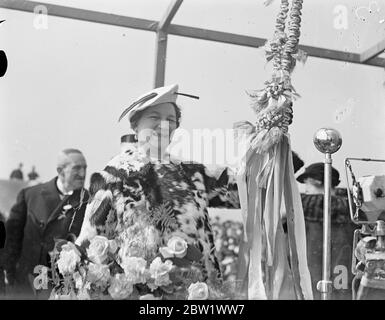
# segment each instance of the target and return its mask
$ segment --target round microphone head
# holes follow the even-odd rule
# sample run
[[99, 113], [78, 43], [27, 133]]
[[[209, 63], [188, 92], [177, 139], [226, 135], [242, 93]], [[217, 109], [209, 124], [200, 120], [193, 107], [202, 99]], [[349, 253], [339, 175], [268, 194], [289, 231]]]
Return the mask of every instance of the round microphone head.
[[313, 142], [315, 146], [320, 152], [325, 153], [333, 154], [339, 150], [342, 144], [342, 139], [340, 134], [337, 130], [330, 128], [320, 128], [315, 134], [313, 138]]

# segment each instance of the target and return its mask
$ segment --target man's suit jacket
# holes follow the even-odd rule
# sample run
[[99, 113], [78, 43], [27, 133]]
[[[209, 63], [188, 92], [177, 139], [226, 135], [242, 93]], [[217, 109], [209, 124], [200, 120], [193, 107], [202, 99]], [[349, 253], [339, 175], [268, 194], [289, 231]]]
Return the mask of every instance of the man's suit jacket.
[[54, 249], [55, 239], [67, 239], [71, 234], [78, 236], [80, 232], [89, 195], [87, 190], [83, 189], [74, 191], [72, 195], [66, 196], [61, 201], [56, 184], [57, 177], [46, 183], [23, 189], [18, 195], [16, 203], [12, 208], [8, 219], [6, 223], [7, 237], [4, 250], [5, 268], [8, 274], [13, 275], [19, 284], [24, 284], [28, 282], [28, 275], [33, 273], [35, 265], [49, 265], [49, 252]]

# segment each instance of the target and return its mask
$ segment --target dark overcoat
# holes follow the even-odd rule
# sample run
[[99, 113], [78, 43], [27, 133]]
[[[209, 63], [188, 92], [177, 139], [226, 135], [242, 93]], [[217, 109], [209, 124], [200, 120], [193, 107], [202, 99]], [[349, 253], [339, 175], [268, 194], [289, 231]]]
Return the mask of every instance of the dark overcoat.
[[46, 183], [26, 188], [19, 192], [16, 203], [12, 208], [8, 219], [6, 223], [7, 237], [4, 252], [4, 266], [8, 274], [16, 280], [16, 284], [31, 284], [31, 277], [35, 276], [33, 272], [36, 265], [49, 265], [50, 261], [49, 252], [54, 249], [55, 239], [67, 239], [74, 235], [78, 237], [83, 222], [86, 205], [89, 197], [88, 191], [84, 189], [74, 191], [72, 195], [67, 195], [61, 200], [56, 184], [57, 177]]

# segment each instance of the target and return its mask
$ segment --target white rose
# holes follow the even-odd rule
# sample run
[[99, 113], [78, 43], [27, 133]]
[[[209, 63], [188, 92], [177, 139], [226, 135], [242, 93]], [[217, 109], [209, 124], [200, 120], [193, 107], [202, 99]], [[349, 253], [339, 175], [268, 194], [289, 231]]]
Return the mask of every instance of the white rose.
[[134, 284], [141, 283], [145, 283], [148, 277], [148, 272], [146, 268], [147, 264], [146, 260], [142, 258], [136, 257], [124, 257], [122, 260], [121, 267], [123, 268], [126, 275], [129, 281], [130, 281]]
[[69, 243], [62, 246], [59, 258], [57, 262], [58, 267], [59, 271], [62, 275], [74, 273], [77, 263], [80, 262], [81, 258], [80, 257], [80, 253], [77, 249], [72, 243]]
[[195, 282], [197, 283], [193, 283], [189, 286], [188, 291], [189, 295], [188, 296], [188, 300], [207, 300], [209, 296], [209, 292], [207, 284], [203, 282]]
[[186, 241], [178, 236], [174, 236], [168, 240], [167, 247], [163, 247], [159, 249], [160, 252], [165, 259], [173, 257], [182, 258], [186, 255], [188, 246]]
[[169, 276], [169, 272], [172, 270], [173, 266], [172, 262], [169, 260], [163, 263], [160, 257], [158, 257], [154, 259], [154, 260], [151, 264], [149, 269], [151, 277], [155, 280], [154, 283], [157, 286], [166, 286], [170, 284], [171, 282]]
[[77, 299], [80, 300], [91, 300], [91, 298], [87, 288], [83, 288], [80, 290], [79, 291], [77, 295]]
[[62, 207], [64, 208], [62, 208], [64, 212], [68, 211], [68, 210], [72, 209], [72, 205], [70, 204], [66, 204], [66, 205]]
[[83, 279], [80, 273], [79, 272], [75, 272], [73, 275], [73, 279], [75, 282], [75, 288], [80, 289], [83, 287]]
[[152, 294], [148, 294], [140, 296], [139, 300], [161, 300], [161, 297], [156, 297]]
[[144, 233], [146, 248], [147, 251], [150, 252], [156, 252], [158, 248], [158, 246], [160, 239], [159, 231], [153, 226], [146, 226], [143, 231]]
[[111, 280], [111, 284], [108, 290], [109, 293], [114, 300], [121, 300], [125, 299], [129, 297], [133, 291], [133, 285], [124, 274], [116, 274]]
[[144, 257], [146, 253], [145, 243], [144, 241], [140, 241], [134, 238], [135, 239], [126, 240], [120, 249], [118, 254], [122, 261], [126, 258], [129, 257]]
[[79, 251], [75, 245], [75, 244], [71, 242], [67, 242], [67, 243], [61, 246], [61, 252], [64, 251], [76, 251], [74, 252], [80, 256], [81, 255]]
[[91, 241], [87, 251], [88, 258], [93, 262], [97, 264], [101, 264], [105, 262], [107, 260], [109, 249], [109, 242], [107, 238], [102, 236], [95, 236]]
[[76, 300], [76, 296], [73, 296], [75, 295], [71, 293], [66, 295], [56, 294], [53, 298], [53, 300]]
[[101, 287], [105, 287], [107, 284], [110, 278], [110, 271], [108, 265], [90, 263], [88, 266], [87, 279], [87, 280], [96, 285]]

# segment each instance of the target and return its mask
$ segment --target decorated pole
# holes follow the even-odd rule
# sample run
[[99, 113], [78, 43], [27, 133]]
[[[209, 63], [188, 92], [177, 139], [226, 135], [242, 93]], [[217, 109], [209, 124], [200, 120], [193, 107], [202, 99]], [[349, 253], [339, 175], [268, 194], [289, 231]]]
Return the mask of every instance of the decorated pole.
[[339, 150], [342, 144], [341, 136], [338, 131], [330, 128], [320, 128], [315, 134], [313, 140], [315, 147], [321, 152], [325, 154], [324, 175], [324, 191], [323, 234], [323, 253], [322, 276], [322, 280], [317, 283], [317, 289], [320, 291], [322, 300], [329, 300], [332, 292], [332, 284], [330, 275], [331, 273], [330, 266], [331, 268], [331, 183], [332, 161], [331, 155]]
[[[266, 59], [273, 62], [273, 70], [271, 79], [265, 82], [265, 88], [249, 94], [252, 100], [252, 107], [256, 114], [255, 124], [245, 121], [237, 123], [235, 128], [239, 141], [246, 147], [240, 161], [237, 180], [244, 226], [244, 237], [239, 256], [239, 269], [238, 276], [249, 299], [279, 299], [282, 287], [288, 277], [292, 279], [294, 296], [298, 299], [312, 299], [311, 279], [307, 264], [305, 226], [301, 200], [294, 174], [288, 128], [291, 123], [293, 102], [298, 95], [291, 83], [291, 75], [297, 60], [304, 61], [307, 55], [297, 49], [300, 35], [301, 13], [303, 0], [292, 0], [290, 9], [288, 0], [281, 0], [280, 11], [277, 18], [273, 39], [265, 44]], [[281, 202], [285, 204], [288, 233], [285, 234], [282, 227], [283, 223], [281, 209]], [[287, 263], [287, 256], [290, 256], [290, 264]], [[285, 32], [288, 17], [287, 34]]]

